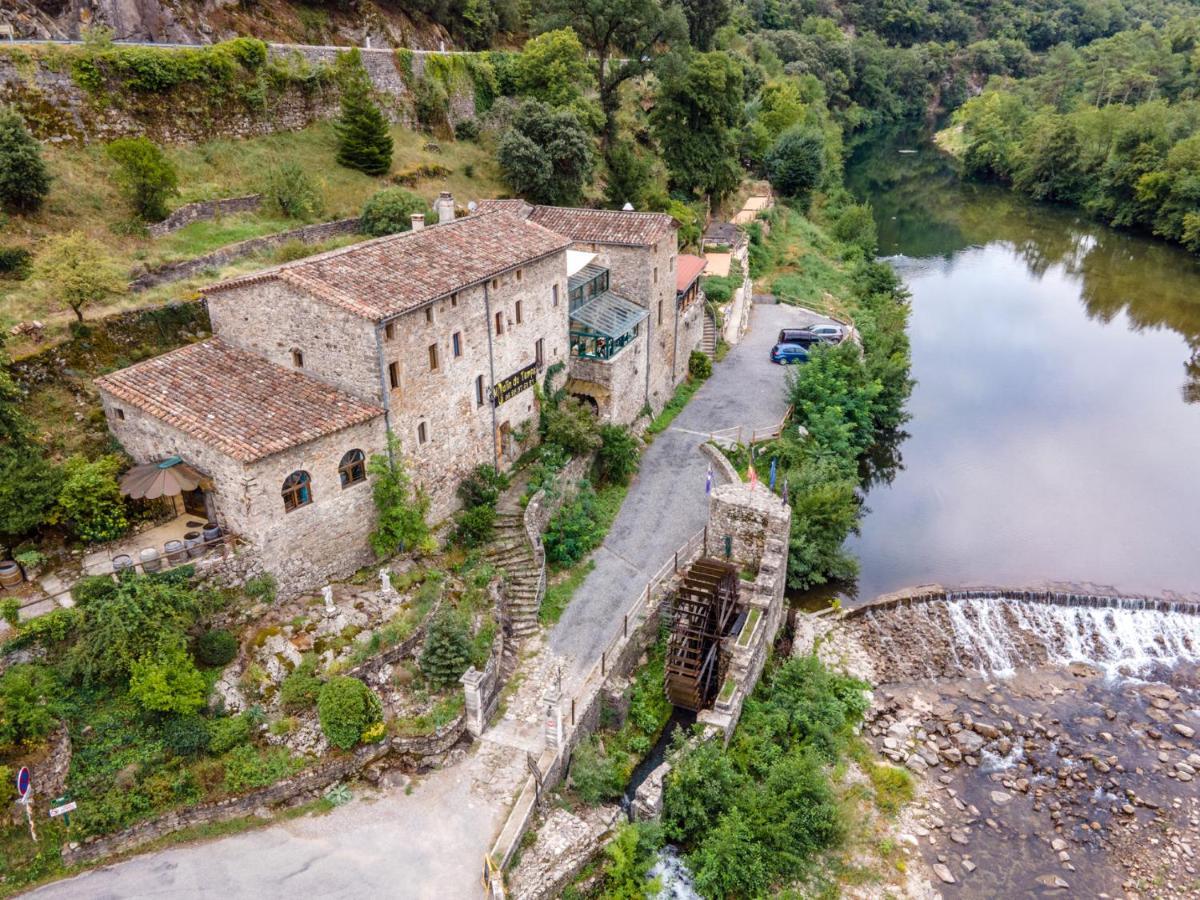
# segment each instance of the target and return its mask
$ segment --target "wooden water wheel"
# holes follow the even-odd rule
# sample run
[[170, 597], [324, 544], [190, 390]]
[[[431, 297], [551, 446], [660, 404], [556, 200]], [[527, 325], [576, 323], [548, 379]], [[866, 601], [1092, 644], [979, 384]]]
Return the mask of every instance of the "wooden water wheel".
[[665, 670], [665, 685], [668, 698], [676, 706], [695, 711], [710, 706], [718, 690], [721, 670], [721, 638], [728, 635], [738, 615], [739, 571], [735, 565], [714, 558], [702, 558], [694, 563], [684, 576], [676, 597]]

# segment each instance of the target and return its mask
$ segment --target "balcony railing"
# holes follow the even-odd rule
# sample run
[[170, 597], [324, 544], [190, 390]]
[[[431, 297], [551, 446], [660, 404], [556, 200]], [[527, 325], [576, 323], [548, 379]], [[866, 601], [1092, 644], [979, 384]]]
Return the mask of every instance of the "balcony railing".
[[571, 357], [578, 358], [609, 360], [615, 356], [630, 343], [636, 339], [640, 331], [640, 324], [630, 331], [616, 337], [610, 337], [591, 332], [570, 330]]

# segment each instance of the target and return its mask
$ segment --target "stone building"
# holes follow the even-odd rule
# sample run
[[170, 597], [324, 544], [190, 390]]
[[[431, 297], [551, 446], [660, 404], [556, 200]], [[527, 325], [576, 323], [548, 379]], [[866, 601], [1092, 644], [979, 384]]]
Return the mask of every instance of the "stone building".
[[395, 437], [409, 473], [430, 498], [432, 521], [443, 520], [455, 510], [460, 480], [482, 462], [506, 468], [536, 428], [535, 385], [556, 362], [569, 363], [571, 391], [590, 399], [608, 421], [631, 422], [646, 405], [658, 411], [686, 372], [686, 355], [699, 339], [699, 317], [677, 294], [675, 224], [665, 215], [488, 204], [476, 215], [455, 219], [453, 199], [445, 193], [434, 206], [441, 222], [428, 227], [415, 215], [413, 229], [233, 278], [203, 289], [214, 337], [97, 380], [112, 433], [139, 464], [179, 457], [207, 476], [202, 498], [191, 505], [251, 545], [289, 593], [309, 589], [371, 561], [367, 537], [376, 518], [364, 467], [372, 455], [386, 452], [389, 432]]
[[605, 421], [630, 422], [647, 406], [653, 413], [662, 409], [686, 375], [688, 354], [699, 346], [703, 330], [702, 305], [682, 306], [677, 293], [677, 223], [667, 214], [630, 211], [534, 206], [519, 199], [480, 202], [480, 212], [502, 211], [545, 227], [571, 240], [570, 319], [571, 355], [568, 391], [594, 403]]

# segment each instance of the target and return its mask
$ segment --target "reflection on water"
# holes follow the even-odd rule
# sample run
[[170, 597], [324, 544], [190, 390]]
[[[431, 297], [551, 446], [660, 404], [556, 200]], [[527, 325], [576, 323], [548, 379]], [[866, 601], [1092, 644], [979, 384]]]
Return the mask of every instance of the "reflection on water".
[[1148, 592], [1200, 590], [1200, 560], [1194, 528], [1200, 503], [1200, 293], [1200, 262], [1172, 246], [1103, 228], [1067, 210], [1034, 204], [1000, 188], [961, 183], [949, 161], [930, 147], [917, 154], [897, 155], [895, 146], [919, 146], [919, 138], [907, 134], [899, 144], [879, 141], [859, 149], [848, 170], [848, 181], [877, 211], [881, 249], [903, 276], [912, 294], [913, 395], [896, 478], [871, 484], [862, 534], [852, 548], [862, 561], [859, 597], [927, 581], [1021, 583], [1042, 580], [1085, 580]]

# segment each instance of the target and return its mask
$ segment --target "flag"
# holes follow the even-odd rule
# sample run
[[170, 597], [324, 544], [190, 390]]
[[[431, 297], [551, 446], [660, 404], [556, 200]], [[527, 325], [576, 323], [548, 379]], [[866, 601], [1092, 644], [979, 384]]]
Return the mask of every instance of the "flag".
[[748, 477], [750, 488], [752, 491], [756, 488], [758, 480], [756, 471], [751, 461], [748, 471]]
[[712, 466], [710, 465], [707, 470], [706, 483], [706, 495], [711, 494], [713, 474]]
[[770, 467], [769, 480], [769, 486], [771, 491], [774, 491], [776, 483], [777, 469], [777, 462], [776, 458], [772, 458]]

